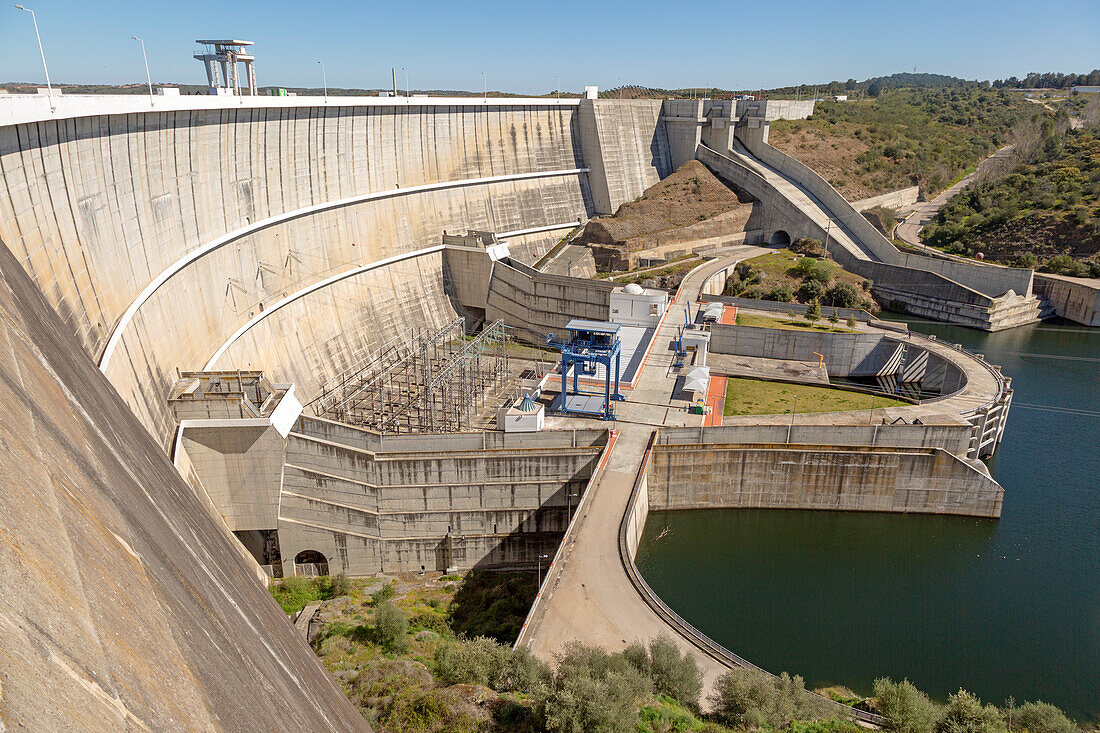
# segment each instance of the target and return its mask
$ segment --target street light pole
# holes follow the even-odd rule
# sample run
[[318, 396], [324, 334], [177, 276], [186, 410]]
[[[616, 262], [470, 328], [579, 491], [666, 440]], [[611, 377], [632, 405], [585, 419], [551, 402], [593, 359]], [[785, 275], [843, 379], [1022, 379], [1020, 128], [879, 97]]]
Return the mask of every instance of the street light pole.
[[322, 68], [323, 81], [324, 91], [324, 98], [326, 105], [328, 101], [327, 82], [327, 77], [324, 63], [320, 60], [316, 61]]
[[538, 588], [541, 588], [542, 581], [541, 568], [541, 559], [547, 559], [548, 555], [543, 554], [538, 556]]
[[402, 70], [404, 73], [406, 85], [406, 96], [407, 98], [411, 96], [409, 85], [408, 75], [406, 67], [402, 67]]
[[571, 499], [576, 498], [580, 495], [577, 493], [573, 493], [571, 494], [567, 493], [567, 515], [568, 519], [567, 523], [571, 520], [572, 516], [571, 511]]
[[487, 100], [487, 83], [486, 79], [485, 72], [481, 72], [483, 79], [483, 100]]
[[51, 112], [55, 110], [51, 84], [43, 48], [36, 20], [36, 16], [33, 10], [25, 7], [19, 3], [13, 6], [17, 9], [25, 11], [31, 14], [34, 27], [46, 78]]
[[132, 39], [138, 41], [141, 45], [145, 67], [147, 78], [147, 83], [149, 91], [151, 108], [154, 105], [154, 99], [153, 90], [151, 84], [151, 78], [149, 70], [146, 51], [143, 39], [136, 36], [131, 36]]
[[560, 85], [559, 76], [555, 74], [555, 95], [557, 99], [560, 99]]

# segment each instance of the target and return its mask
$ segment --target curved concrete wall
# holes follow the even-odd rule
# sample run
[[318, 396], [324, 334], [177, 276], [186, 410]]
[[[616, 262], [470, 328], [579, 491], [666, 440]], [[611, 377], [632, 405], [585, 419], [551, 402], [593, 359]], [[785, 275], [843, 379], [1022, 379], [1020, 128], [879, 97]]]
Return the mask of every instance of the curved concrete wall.
[[[242, 324], [296, 291], [352, 268], [439, 244], [443, 229], [523, 230], [586, 218], [591, 207], [576, 130], [576, 106], [527, 104], [419, 106], [378, 103], [323, 106], [318, 100], [285, 107], [246, 99], [215, 109], [184, 109], [18, 122], [0, 128], [0, 235], [92, 356], [99, 356], [128, 305], [160, 274], [234, 231], [241, 235], [189, 263], [150, 295], [121, 333], [104, 371], [148, 429], [164, 442], [173, 426], [163, 400], [177, 368], [200, 368]], [[276, 378], [300, 382], [304, 399], [338, 365], [353, 361], [397, 334], [386, 330], [444, 322], [454, 314], [438, 286], [442, 273], [427, 271], [435, 262], [395, 264], [307, 296], [236, 343], [217, 364], [232, 367], [274, 357]], [[554, 231], [523, 237], [512, 248], [516, 257], [536, 259], [557, 239]]]
[[936, 273], [962, 285], [994, 298], [999, 297], [1011, 290], [1018, 295], [1032, 295], [1032, 271], [993, 265], [969, 264], [900, 252], [842, 196], [818, 174], [807, 166], [752, 135], [747, 135], [740, 139], [752, 154], [764, 163], [802, 187], [818, 200], [844, 228], [854, 235], [854, 239], [867, 249], [872, 258], [888, 263]]

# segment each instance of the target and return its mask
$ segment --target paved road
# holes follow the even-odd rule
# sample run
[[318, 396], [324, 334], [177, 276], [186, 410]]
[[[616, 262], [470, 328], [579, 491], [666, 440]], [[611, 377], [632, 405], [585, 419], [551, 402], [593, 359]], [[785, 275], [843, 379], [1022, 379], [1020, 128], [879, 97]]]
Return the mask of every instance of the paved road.
[[[687, 401], [672, 399], [677, 374], [672, 365], [674, 355], [668, 348], [677, 328], [686, 322], [685, 303], [695, 303], [705, 280], [734, 261], [749, 258], [771, 251], [765, 248], [742, 246], [726, 256], [696, 269], [685, 278], [678, 298], [655, 337], [655, 345], [627, 402], [616, 404], [619, 419], [615, 426], [620, 432], [602, 475], [586, 496], [573, 528], [542, 589], [541, 614], [534, 614], [524, 638], [536, 656], [549, 660], [566, 642], [575, 640], [616, 651], [635, 641], [647, 642], [662, 633], [672, 638], [684, 650], [694, 654], [704, 673], [704, 698], [715, 680], [726, 668], [672, 632], [664, 621], [643, 601], [624, 570], [619, 553], [619, 528], [647, 445], [655, 425], [701, 425], [702, 416], [687, 414], [680, 409]], [[548, 417], [548, 427], [578, 427], [589, 421]], [[595, 427], [608, 427], [606, 422], [592, 421]]]
[[973, 172], [942, 192], [931, 201], [917, 203], [913, 211], [895, 228], [895, 236], [909, 244], [933, 254], [942, 256], [942, 252], [923, 246], [919, 238], [919, 232], [924, 225], [933, 220], [941, 207], [950, 199], [972, 183], [980, 175], [1002, 162], [1011, 155], [1012, 146], [1006, 146], [982, 161]]

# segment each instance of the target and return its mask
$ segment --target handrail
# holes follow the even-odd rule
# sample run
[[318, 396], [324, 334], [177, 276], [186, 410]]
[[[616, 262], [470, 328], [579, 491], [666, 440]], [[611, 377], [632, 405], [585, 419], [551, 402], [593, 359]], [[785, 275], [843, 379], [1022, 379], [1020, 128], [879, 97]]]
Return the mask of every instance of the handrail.
[[[630, 553], [627, 540], [629, 522], [640, 493], [642, 481], [646, 474], [651, 454], [660, 429], [653, 431], [648, 444], [620, 525], [618, 543], [621, 562], [630, 581], [646, 604], [679, 635], [702, 652], [724, 666], [746, 668], [765, 673], [774, 678], [778, 677], [735, 654], [711, 639], [682, 618], [662, 601], [642, 577]], [[843, 704], [807, 689], [807, 693], [838, 708], [844, 714], [874, 725], [883, 726], [889, 722], [887, 718]]]

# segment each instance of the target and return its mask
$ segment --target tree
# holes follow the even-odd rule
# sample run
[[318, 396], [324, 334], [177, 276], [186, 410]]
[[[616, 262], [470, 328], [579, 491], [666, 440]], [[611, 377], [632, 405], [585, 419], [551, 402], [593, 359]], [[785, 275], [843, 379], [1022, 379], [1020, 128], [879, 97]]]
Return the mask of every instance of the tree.
[[783, 284], [773, 288], [769, 291], [767, 300], [770, 300], [780, 302], [792, 302], [794, 299], [794, 293], [790, 286], [791, 285]]
[[827, 319], [831, 322], [830, 323], [834, 324], [838, 323], [840, 319], [838, 311], [834, 308], [832, 312]]
[[1031, 733], [1078, 733], [1078, 728], [1061, 710], [1053, 705], [1041, 702], [1030, 702], [1017, 707], [1013, 714], [1013, 731], [1027, 731]]
[[815, 323], [820, 319], [821, 315], [820, 304], [816, 299], [811, 301], [804, 314], [804, 317], [811, 325]]
[[849, 283], [843, 282], [838, 282], [831, 286], [824, 294], [824, 300], [827, 304], [838, 307], [855, 308], [859, 306], [862, 299], [859, 293], [854, 286]]
[[999, 733], [1006, 730], [1004, 718], [998, 709], [992, 705], [983, 706], [979, 698], [961, 688], [957, 693], [949, 697], [944, 713], [936, 728], [937, 733]]
[[681, 652], [673, 640], [666, 635], [661, 635], [650, 642], [647, 656], [643, 648], [640, 656], [635, 648], [632, 655], [629, 650], [627, 656], [636, 665], [641, 662], [640, 671], [649, 676], [657, 693], [667, 695], [686, 707], [697, 708], [702, 686], [702, 674], [694, 657], [689, 652]]
[[932, 733], [937, 716], [936, 706], [930, 699], [907, 680], [897, 683], [888, 678], [880, 678], [875, 680], [873, 688], [873, 695], [877, 701], [879, 712], [889, 720], [887, 729], [896, 733]]
[[374, 615], [374, 631], [377, 642], [385, 651], [392, 653], [402, 653], [408, 649], [408, 642], [406, 634], [408, 627], [408, 619], [404, 612], [388, 601], [383, 601], [376, 605]]
[[817, 300], [825, 294], [826, 288], [822, 283], [816, 280], [808, 280], [799, 287], [797, 294], [799, 298], [806, 302]]
[[849, 329], [853, 329], [857, 327], [857, 322], [853, 315], [847, 319], [846, 324]]
[[611, 655], [600, 649], [574, 642], [566, 645], [564, 652], [557, 657], [558, 667], [550, 682], [536, 691], [535, 700], [537, 709], [548, 733], [573, 733], [581, 731], [594, 731], [598, 733], [633, 733], [638, 718], [637, 701], [651, 692], [649, 682], [623, 654]]
[[802, 678], [798, 676], [791, 677], [785, 672], [776, 678], [762, 671], [747, 669], [731, 669], [716, 680], [714, 690], [709, 698], [715, 717], [723, 724], [741, 727], [759, 727], [770, 726], [776, 729], [783, 728], [793, 720], [803, 720], [825, 717], [834, 711], [829, 703], [806, 692]]

